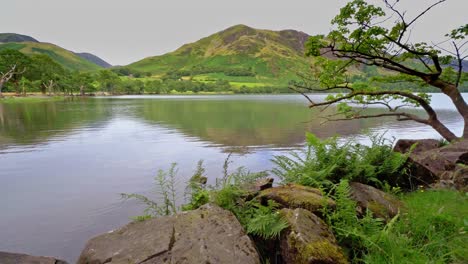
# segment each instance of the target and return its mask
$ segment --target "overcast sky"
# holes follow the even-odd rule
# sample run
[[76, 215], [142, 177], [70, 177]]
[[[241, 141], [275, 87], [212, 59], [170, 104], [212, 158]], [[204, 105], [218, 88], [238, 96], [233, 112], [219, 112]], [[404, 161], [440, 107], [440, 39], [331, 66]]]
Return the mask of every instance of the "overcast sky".
[[[283, 29], [294, 29], [311, 34], [326, 33], [329, 29], [330, 21], [347, 1], [343, 0], [232, 0], [170, 0], [164, 1], [150, 0], [1, 0], [0, 32], [13, 32], [32, 36], [40, 41], [53, 43], [75, 52], [90, 52], [115, 65], [124, 65], [149, 56], [159, 55], [176, 49], [185, 43], [192, 42], [233, 25], [242, 24], [257, 28], [278, 30]], [[468, 22], [468, 0], [449, 0], [424, 17], [419, 26], [420, 30], [412, 34], [417, 39], [437, 40], [450, 30]], [[435, 0], [402, 0], [410, 15]], [[376, 0], [368, 2], [381, 2]]]

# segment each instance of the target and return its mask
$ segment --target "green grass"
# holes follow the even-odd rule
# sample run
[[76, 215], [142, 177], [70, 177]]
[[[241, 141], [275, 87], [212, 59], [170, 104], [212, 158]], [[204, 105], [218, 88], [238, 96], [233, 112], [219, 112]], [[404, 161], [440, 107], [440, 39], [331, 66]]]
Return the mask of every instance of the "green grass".
[[400, 215], [400, 219], [381, 233], [379, 237], [374, 242], [380, 249], [371, 250], [364, 258], [365, 263], [468, 263], [468, 237], [466, 233], [468, 226], [468, 210], [467, 195], [459, 192], [446, 190], [440, 190], [436, 191], [420, 191], [401, 196], [406, 206], [405, 212]]
[[8, 97], [0, 98], [0, 103], [6, 103], [10, 104], [15, 103], [33, 103], [44, 102], [57, 101], [61, 101], [66, 99], [66, 97], [62, 96], [50, 96], [52, 97], [46, 96], [34, 96], [32, 97]]

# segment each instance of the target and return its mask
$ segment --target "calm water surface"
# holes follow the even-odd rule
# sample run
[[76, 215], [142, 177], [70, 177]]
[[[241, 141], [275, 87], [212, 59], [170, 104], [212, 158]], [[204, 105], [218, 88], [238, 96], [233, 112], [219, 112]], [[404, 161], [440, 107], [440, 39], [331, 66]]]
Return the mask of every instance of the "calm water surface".
[[[430, 128], [411, 122], [397, 122], [390, 118], [379, 120], [372, 119], [322, 124], [318, 111], [307, 109], [305, 99], [297, 95], [249, 95], [245, 96], [132, 96], [109, 98], [92, 98], [61, 102], [0, 104], [0, 251], [22, 252], [37, 255], [50, 255], [74, 262], [88, 239], [97, 234], [109, 231], [128, 222], [130, 217], [141, 213], [142, 207], [133, 202], [122, 202], [118, 194], [124, 192], [152, 195], [153, 179], [158, 169], [167, 169], [173, 161], [179, 163], [178, 188], [182, 194], [185, 182], [190, 176], [198, 160], [203, 159], [211, 182], [222, 173], [222, 163], [229, 153], [233, 153], [232, 169], [239, 166], [245, 166], [252, 170], [269, 170], [272, 166], [270, 160], [273, 156], [303, 147], [306, 130], [325, 138], [339, 133], [343, 137], [361, 137], [363, 131], [386, 132], [386, 137], [407, 138], [438, 137]], [[433, 95], [433, 101], [442, 120], [460, 135], [463, 122], [444, 95]], [[313, 95], [319, 99], [323, 95]], [[379, 112], [378, 108], [369, 112]]]

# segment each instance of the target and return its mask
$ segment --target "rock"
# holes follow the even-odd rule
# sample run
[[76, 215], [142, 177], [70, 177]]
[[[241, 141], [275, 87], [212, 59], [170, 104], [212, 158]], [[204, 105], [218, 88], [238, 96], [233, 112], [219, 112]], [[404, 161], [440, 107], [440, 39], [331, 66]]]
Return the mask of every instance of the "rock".
[[441, 175], [440, 179], [436, 182], [429, 186], [433, 189], [447, 189], [458, 190], [462, 192], [468, 192], [468, 167], [459, 165], [452, 171], [447, 171]]
[[[412, 177], [411, 181], [415, 187], [415, 185], [435, 185], [442, 186], [446, 185], [451, 186], [450, 181], [454, 181], [455, 172], [459, 166], [458, 164], [468, 165], [468, 140], [463, 140], [461, 141], [455, 142], [443, 147], [415, 153], [411, 153], [408, 159], [410, 173]], [[458, 189], [464, 186], [457, 185]]]
[[281, 206], [287, 208], [293, 209], [298, 208], [302, 208], [310, 211], [314, 213], [320, 214], [320, 210], [325, 206], [332, 208], [336, 208], [336, 203], [332, 200], [328, 198], [323, 196], [320, 190], [313, 188], [299, 185], [295, 184], [288, 184], [282, 186], [270, 188], [265, 190], [261, 191], [258, 197], [263, 203], [267, 200], [272, 200], [276, 202]]
[[51, 257], [38, 256], [34, 256], [23, 254], [4, 252], [0, 252], [0, 263], [3, 264], [67, 264], [67, 262]]
[[255, 182], [255, 185], [254, 185], [257, 190], [260, 191], [267, 189], [272, 188], [274, 180], [273, 178], [263, 178], [265, 179], [260, 179]]
[[400, 208], [402, 208], [402, 203], [394, 196], [384, 192], [371, 186], [355, 182], [350, 183], [351, 190], [350, 198], [357, 202], [358, 207], [357, 209], [359, 214], [361, 215], [365, 214], [367, 208], [372, 212], [374, 216], [387, 220], [391, 219], [398, 214]]
[[283, 215], [290, 225], [287, 230], [283, 230], [280, 236], [280, 250], [282, 258], [285, 264], [308, 263], [316, 263], [331, 264], [348, 263], [343, 253], [341, 248], [337, 245], [336, 240], [333, 234], [322, 220], [308, 210], [298, 208], [293, 210], [289, 209], [283, 209], [279, 212]]
[[396, 152], [402, 153], [406, 153], [410, 151], [411, 148], [415, 143], [416, 145], [412, 151], [412, 153], [417, 153], [441, 147], [441, 142], [437, 140], [433, 139], [425, 139], [417, 140], [405, 139], [401, 139], [396, 142], [396, 143], [393, 149]]
[[261, 191], [267, 189], [272, 188], [274, 180], [273, 178], [261, 178], [263, 179], [259, 179], [254, 182], [250, 183], [250, 182], [241, 186], [242, 189], [248, 192], [256, 195]]
[[467, 192], [468, 190], [468, 167], [466, 167], [458, 166], [458, 167], [454, 172], [452, 177], [454, 184], [455, 189], [459, 190], [463, 192]]
[[88, 242], [79, 259], [77, 264], [104, 263], [112, 264], [129, 263], [149, 264], [164, 263], [245, 263], [260, 264], [259, 256], [252, 241], [245, 233], [242, 227], [233, 214], [217, 206], [207, 204], [196, 210], [180, 213], [173, 216], [168, 216], [150, 219], [142, 222], [131, 223], [117, 230], [95, 237]]

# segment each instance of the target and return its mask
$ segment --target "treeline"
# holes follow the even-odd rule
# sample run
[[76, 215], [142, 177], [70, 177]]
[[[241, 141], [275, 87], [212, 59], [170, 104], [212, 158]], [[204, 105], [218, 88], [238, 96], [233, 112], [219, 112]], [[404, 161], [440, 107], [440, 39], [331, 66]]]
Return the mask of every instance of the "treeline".
[[[15, 50], [7, 49], [0, 51], [0, 72], [6, 73], [15, 66], [14, 74], [4, 83], [2, 91], [23, 94], [37, 92], [50, 95], [54, 94], [75, 95], [91, 95], [99, 92], [103, 92], [114, 95], [125, 94], [156, 94], [209, 92], [218, 93], [222, 92], [241, 93], [285, 93], [291, 91], [286, 87], [282, 88], [276, 87], [260, 87], [232, 86], [227, 80], [218, 80], [203, 82], [181, 79], [180, 74], [189, 74], [184, 72], [170, 73], [160, 79], [139, 78], [151, 75], [148, 73], [140, 72], [124, 67], [118, 67], [110, 69], [104, 69], [97, 72], [87, 72], [69, 71], [45, 54], [36, 54], [29, 56]], [[247, 74], [250, 69], [230, 69], [227, 73], [233, 75]], [[205, 68], [197, 68], [192, 74], [209, 71]]]

